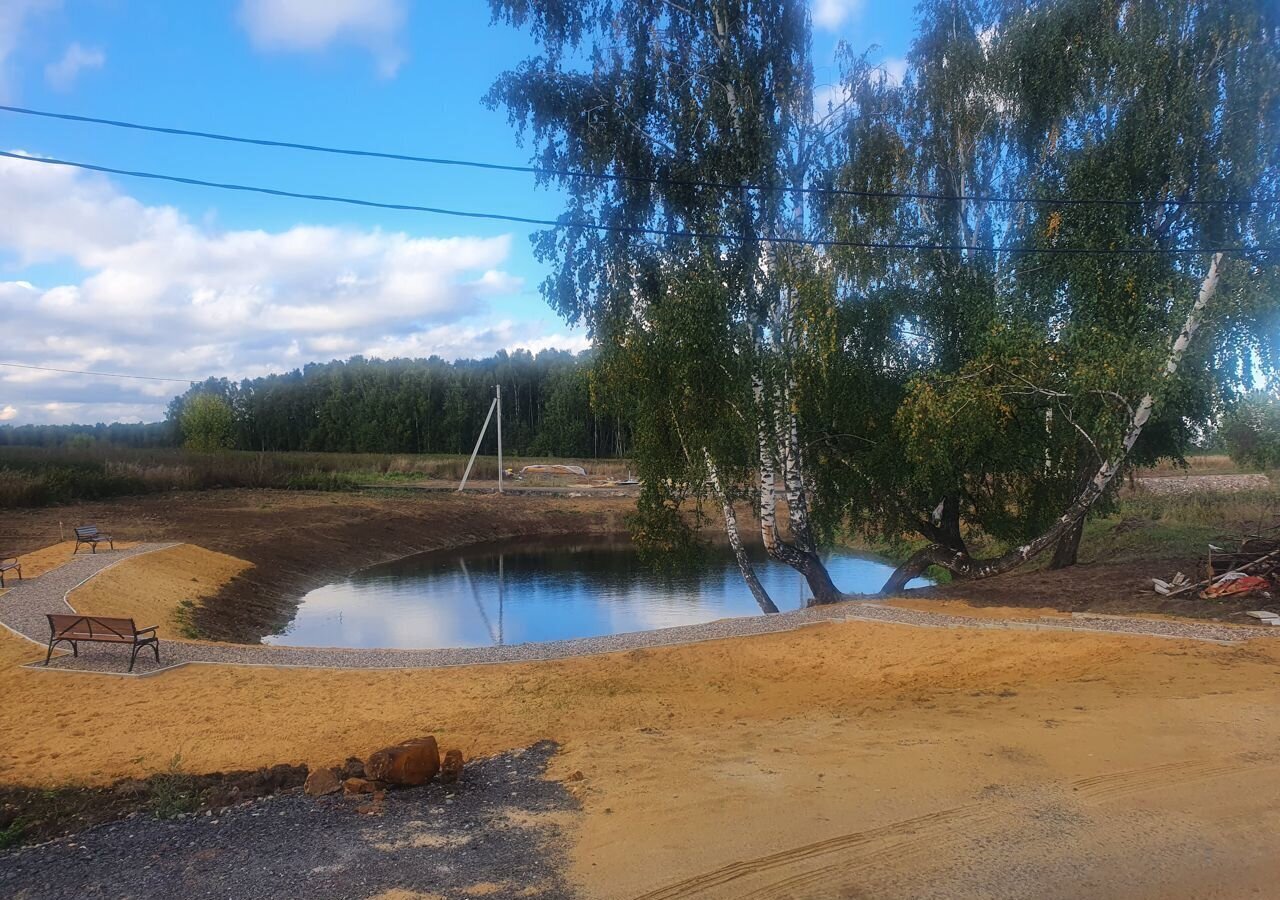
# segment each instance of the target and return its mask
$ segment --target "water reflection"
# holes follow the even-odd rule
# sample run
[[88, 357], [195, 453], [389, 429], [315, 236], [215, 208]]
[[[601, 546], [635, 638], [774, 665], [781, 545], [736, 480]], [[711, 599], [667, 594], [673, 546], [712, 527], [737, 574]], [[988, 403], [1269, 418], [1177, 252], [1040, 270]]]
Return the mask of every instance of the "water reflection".
[[[716, 550], [695, 570], [661, 573], [644, 564], [628, 540], [604, 536], [514, 541], [476, 546], [458, 552], [423, 554], [362, 571], [348, 579], [311, 591], [301, 602], [296, 617], [284, 633], [264, 639], [266, 643], [301, 646], [421, 648], [482, 646], [596, 636], [703, 622], [725, 617], [758, 614], [759, 610], [728, 550]], [[845, 591], [875, 591], [893, 567], [849, 552], [835, 552], [827, 561], [835, 583]], [[807, 584], [793, 569], [768, 561], [758, 548], [753, 554], [760, 579], [782, 610], [801, 607], [808, 597]]]

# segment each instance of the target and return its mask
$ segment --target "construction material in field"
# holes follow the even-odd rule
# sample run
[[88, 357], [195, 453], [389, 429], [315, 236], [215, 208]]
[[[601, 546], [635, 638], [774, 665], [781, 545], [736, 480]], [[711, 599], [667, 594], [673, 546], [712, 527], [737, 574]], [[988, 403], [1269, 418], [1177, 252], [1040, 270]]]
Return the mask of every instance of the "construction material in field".
[[534, 476], [573, 477], [587, 478], [587, 471], [581, 466], [565, 464], [535, 464], [523, 467], [516, 477], [523, 478]]
[[[1202, 562], [1206, 578], [1193, 584], [1183, 572], [1176, 573], [1172, 580], [1152, 579], [1155, 592], [1171, 598], [1198, 590], [1201, 599], [1220, 599], [1253, 595], [1270, 597], [1270, 591], [1280, 578], [1280, 540], [1261, 534], [1251, 534], [1241, 539], [1238, 550], [1228, 550], [1212, 544], [1208, 546], [1209, 554]], [[1275, 534], [1280, 528], [1279, 523], [1265, 530], [1269, 534]]]

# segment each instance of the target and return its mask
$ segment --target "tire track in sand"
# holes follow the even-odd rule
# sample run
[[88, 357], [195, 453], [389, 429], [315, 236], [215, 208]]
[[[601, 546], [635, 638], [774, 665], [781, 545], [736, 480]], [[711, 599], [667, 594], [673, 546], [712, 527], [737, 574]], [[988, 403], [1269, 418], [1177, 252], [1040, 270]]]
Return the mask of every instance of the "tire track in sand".
[[[747, 893], [734, 894], [740, 898], [769, 896], [782, 885], [820, 875], [826, 878], [848, 871], [855, 871], [891, 856], [895, 858], [935, 846], [959, 825], [972, 826], [992, 817], [987, 804], [975, 803], [934, 812], [866, 830], [853, 832], [750, 860], [742, 860], [641, 895], [635, 900], [677, 900], [701, 895], [734, 882], [783, 870], [783, 877]], [[806, 873], [787, 875], [785, 871], [808, 862], [819, 861], [833, 854], [850, 854], [838, 861]]]
[[[640, 895], [634, 900], [675, 900], [720, 895], [721, 890], [740, 881], [771, 878], [759, 886], [738, 885], [734, 900], [829, 896], [842, 888], [847, 889], [849, 880], [878, 865], [926, 854], [935, 855], [948, 844], [969, 840], [984, 825], [1000, 820], [1008, 811], [986, 802], [950, 808], [862, 831], [853, 832], [752, 859], [738, 861]], [[1069, 797], [1087, 805], [1102, 804], [1145, 792], [1174, 788], [1216, 778], [1251, 774], [1280, 767], [1273, 753], [1260, 760], [1255, 753], [1246, 758], [1236, 757], [1206, 761], [1186, 760], [1090, 776], [1068, 782]], [[795, 872], [806, 864], [818, 866]]]

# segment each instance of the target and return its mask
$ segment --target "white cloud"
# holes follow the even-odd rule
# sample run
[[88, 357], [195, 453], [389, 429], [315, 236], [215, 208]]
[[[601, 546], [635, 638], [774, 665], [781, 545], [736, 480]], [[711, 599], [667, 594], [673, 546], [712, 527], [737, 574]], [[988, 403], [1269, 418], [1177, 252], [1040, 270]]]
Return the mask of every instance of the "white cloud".
[[[353, 356], [442, 356], [448, 359], [489, 354], [501, 348], [586, 347], [585, 337], [549, 332], [540, 321], [487, 321], [490, 301], [522, 292], [523, 282], [506, 270], [511, 236], [423, 238], [402, 233], [304, 224], [281, 231], [218, 231], [168, 207], [143, 205], [103, 178], [18, 159], [0, 158], [0, 262], [51, 264], [83, 273], [51, 285], [31, 276], [0, 281], [0, 359], [33, 365], [200, 380], [212, 375], [240, 378], [287, 370], [311, 361]], [[14, 408], [14, 421], [108, 421], [117, 417], [159, 419], [167, 399], [185, 388], [182, 384], [104, 379], [23, 369], [0, 369], [0, 405]]]
[[812, 0], [812, 17], [814, 24], [827, 30], [838, 30], [846, 21], [858, 18], [865, 4], [865, 0]]
[[99, 69], [105, 64], [106, 58], [105, 52], [100, 48], [86, 48], [76, 41], [69, 45], [61, 58], [56, 62], [48, 64], [45, 68], [45, 77], [48, 84], [56, 90], [67, 91], [73, 86], [80, 73], [87, 69]]
[[380, 76], [389, 78], [395, 75], [408, 56], [401, 46], [401, 33], [407, 20], [408, 8], [406, 0], [240, 0], [239, 19], [256, 48], [267, 50], [306, 52], [322, 51], [334, 44], [347, 43], [366, 50], [373, 56]]
[[908, 67], [907, 59], [899, 57], [890, 57], [881, 61], [879, 67], [884, 73], [890, 84], [901, 85], [905, 79]]
[[[815, 86], [813, 97], [815, 114], [820, 119], [830, 111], [836, 109], [851, 97], [844, 83], [829, 83]], [[908, 66], [906, 59], [898, 57], [891, 57], [881, 60], [876, 69], [889, 85], [901, 86], [907, 74]], [[873, 71], [873, 78], [877, 72]]]
[[29, 22], [39, 14], [56, 9], [61, 6], [61, 0], [0, 0], [0, 100], [9, 101], [16, 93], [16, 87], [12, 79], [12, 67], [10, 58], [20, 45]]
[[18, 414], [18, 409], [11, 404], [9, 404], [0, 409], [0, 421], [9, 421], [15, 419]]

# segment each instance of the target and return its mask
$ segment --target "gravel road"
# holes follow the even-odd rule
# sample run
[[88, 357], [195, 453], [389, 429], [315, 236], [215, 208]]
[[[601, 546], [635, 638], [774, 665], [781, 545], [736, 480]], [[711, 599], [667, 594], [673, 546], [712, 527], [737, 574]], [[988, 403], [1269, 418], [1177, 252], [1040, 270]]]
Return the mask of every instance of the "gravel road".
[[311, 900], [425, 896], [447, 900], [483, 896], [560, 900], [574, 896], [563, 877], [561, 827], [577, 806], [560, 784], [543, 780], [545, 768], [557, 745], [544, 741], [529, 749], [476, 762], [457, 785], [434, 784], [388, 794], [380, 816], [356, 813], [360, 800], [338, 796], [312, 799], [296, 791], [206, 815], [167, 821], [139, 816], [42, 845], [0, 853], [0, 895], [18, 900], [124, 897], [161, 900], [180, 898], [305, 898]]

